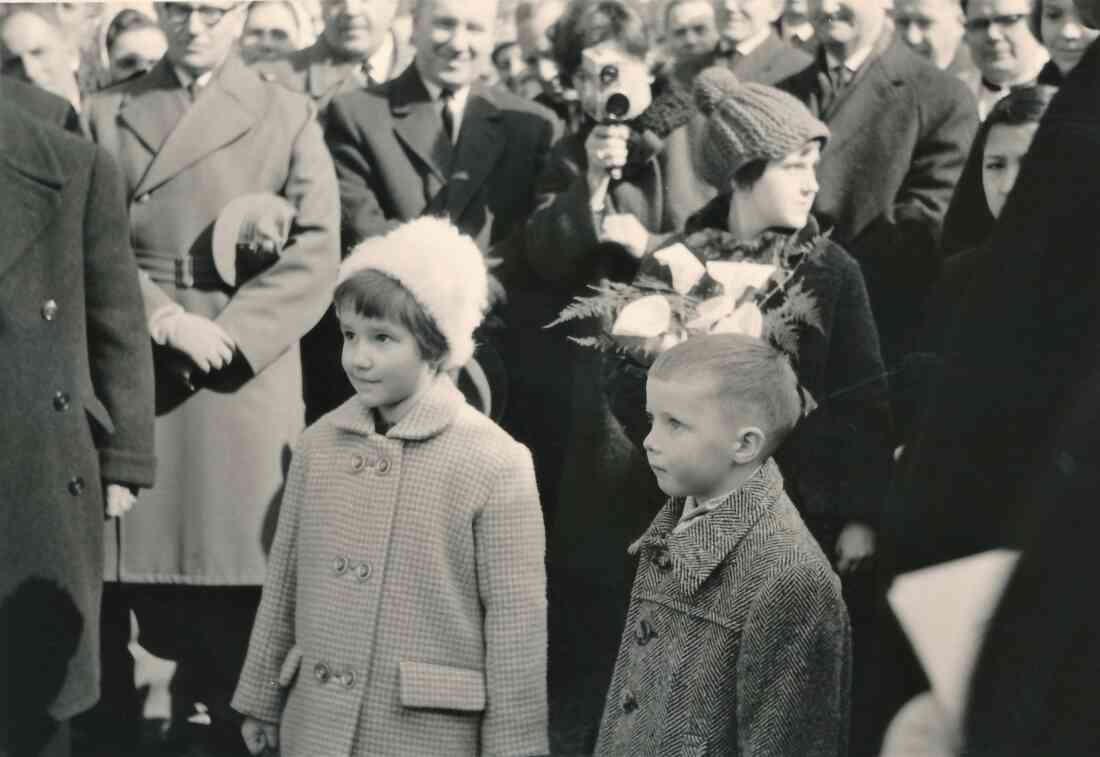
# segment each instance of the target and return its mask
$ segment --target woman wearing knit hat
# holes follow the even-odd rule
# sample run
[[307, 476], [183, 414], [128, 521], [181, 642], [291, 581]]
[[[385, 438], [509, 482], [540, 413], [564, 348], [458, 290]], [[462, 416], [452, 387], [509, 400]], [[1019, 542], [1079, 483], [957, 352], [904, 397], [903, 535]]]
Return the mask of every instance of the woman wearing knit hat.
[[357, 394], [303, 433], [293, 457], [261, 603], [233, 707], [246, 716], [241, 731], [252, 754], [275, 749], [287, 757], [332, 754], [543, 754], [547, 752], [546, 652], [547, 644], [543, 524], [530, 454], [488, 418], [468, 405], [446, 372], [467, 362], [474, 351], [473, 335], [488, 305], [488, 277], [480, 249], [446, 220], [424, 217], [360, 244], [341, 266], [333, 302], [344, 337], [342, 364]]

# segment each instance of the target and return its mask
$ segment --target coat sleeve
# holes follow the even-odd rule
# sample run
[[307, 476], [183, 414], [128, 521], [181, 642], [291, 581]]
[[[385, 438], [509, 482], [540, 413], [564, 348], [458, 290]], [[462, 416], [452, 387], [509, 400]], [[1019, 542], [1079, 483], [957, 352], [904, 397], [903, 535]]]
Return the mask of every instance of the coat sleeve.
[[101, 475], [104, 481], [149, 487], [154, 483], [155, 460], [153, 455], [154, 403], [153, 365], [136, 263], [129, 242], [129, 232], [122, 177], [106, 152], [96, 147], [85, 217], [85, 284], [90, 372], [95, 398], [105, 406], [114, 427], [113, 433], [103, 433], [96, 439], [100, 460]]
[[328, 106], [328, 116], [325, 138], [334, 162], [339, 186], [342, 250], [345, 254], [356, 244], [366, 238], [383, 234], [395, 227], [399, 221], [388, 218], [376, 194], [377, 175], [372, 165], [372, 157], [365, 143], [359, 136], [359, 128], [345, 107], [342, 98], [338, 97]]
[[486, 651], [487, 704], [482, 722], [482, 750], [485, 755], [531, 755], [548, 753], [547, 666], [547, 614], [544, 529], [531, 456], [525, 447], [515, 444], [498, 472], [487, 502], [474, 524], [478, 587], [484, 610], [484, 631]]
[[275, 265], [242, 285], [216, 320], [233, 338], [254, 373], [258, 374], [293, 345], [318, 322], [331, 300], [339, 259], [338, 219], [339, 215], [339, 198], [333, 167], [311, 105], [305, 112], [304, 122], [293, 143], [283, 195], [297, 210], [288, 241]]
[[847, 611], [842, 599], [839, 580], [824, 563], [806, 562], [788, 568], [767, 583], [754, 603], [744, 629], [738, 661], [737, 719], [740, 754], [746, 757], [835, 757], [846, 754], [850, 711], [851, 633]]
[[285, 701], [286, 692], [296, 671], [287, 666], [300, 662], [300, 657], [293, 654], [296, 637], [294, 622], [296, 607], [299, 521], [305, 495], [306, 469], [303, 447], [300, 443], [293, 456], [282, 500], [275, 537], [272, 546], [261, 600], [253, 626], [245, 661], [231, 705], [238, 712], [271, 723], [279, 722]]

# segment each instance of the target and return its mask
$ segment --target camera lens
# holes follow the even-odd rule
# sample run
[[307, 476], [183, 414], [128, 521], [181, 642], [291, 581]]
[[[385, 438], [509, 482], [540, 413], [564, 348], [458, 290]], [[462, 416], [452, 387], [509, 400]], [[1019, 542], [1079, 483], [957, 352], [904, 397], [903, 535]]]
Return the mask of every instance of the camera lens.
[[622, 119], [630, 110], [630, 100], [624, 93], [616, 92], [608, 97], [604, 110], [607, 117], [617, 120]]

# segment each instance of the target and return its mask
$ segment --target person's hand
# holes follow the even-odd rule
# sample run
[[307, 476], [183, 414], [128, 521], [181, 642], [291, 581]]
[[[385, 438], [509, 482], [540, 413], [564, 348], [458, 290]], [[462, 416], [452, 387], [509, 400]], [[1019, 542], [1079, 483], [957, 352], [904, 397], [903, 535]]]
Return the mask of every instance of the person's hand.
[[258, 755], [268, 750], [274, 752], [278, 747], [278, 725], [246, 716], [241, 724], [241, 733], [248, 750], [252, 755]]
[[876, 538], [873, 529], [866, 525], [854, 522], [846, 525], [839, 534], [836, 545], [837, 563], [837, 573], [844, 574], [854, 572], [875, 555], [876, 547]]
[[629, 126], [621, 124], [606, 125], [602, 124], [595, 127], [586, 140], [585, 147], [587, 158], [587, 178], [590, 194], [593, 198], [602, 197], [614, 172], [621, 171], [627, 160], [629, 140], [631, 134]]
[[625, 213], [608, 215], [604, 220], [600, 236], [601, 241], [607, 241], [619, 243], [627, 249], [633, 257], [640, 258], [645, 254], [649, 240], [649, 232], [633, 214]]
[[129, 487], [121, 484], [109, 483], [106, 487], [105, 495], [106, 505], [106, 514], [108, 518], [120, 517], [130, 510], [136, 502], [136, 495], [132, 493]]
[[184, 311], [180, 311], [167, 316], [161, 321], [160, 326], [166, 344], [188, 355], [199, 369], [206, 373], [222, 368], [231, 362], [236, 348], [235, 342], [220, 326], [210, 319]]

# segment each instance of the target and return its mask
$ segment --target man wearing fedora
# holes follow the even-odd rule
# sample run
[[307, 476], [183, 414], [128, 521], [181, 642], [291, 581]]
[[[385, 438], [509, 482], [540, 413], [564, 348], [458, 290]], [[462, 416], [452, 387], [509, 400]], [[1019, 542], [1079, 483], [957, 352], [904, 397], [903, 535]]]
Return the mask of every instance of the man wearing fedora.
[[[132, 239], [142, 275], [142, 287], [157, 369], [156, 440], [161, 476], [144, 498], [142, 511], [110, 535], [109, 600], [104, 607], [105, 655], [117, 661], [107, 676], [118, 688], [116, 722], [133, 722], [134, 700], [122, 704], [132, 683], [127, 678], [128, 609], [136, 613], [144, 647], [179, 664], [173, 683], [173, 715], [178, 725], [191, 719], [193, 704], [213, 723], [205, 732], [238, 743], [228, 707], [265, 575], [266, 555], [292, 447], [305, 423], [298, 342], [326, 310], [339, 261], [337, 183], [311, 101], [261, 77], [231, 52], [243, 24], [243, 6], [230, 0], [157, 4], [158, 19], [168, 38], [168, 53], [148, 74], [91, 97], [85, 112], [92, 137], [115, 157], [124, 174]], [[218, 265], [227, 243], [239, 254], [266, 257], [262, 265]], [[277, 249], [252, 243], [259, 227], [283, 229]], [[239, 235], [219, 233], [219, 214], [239, 214], [228, 226], [246, 230]]]

